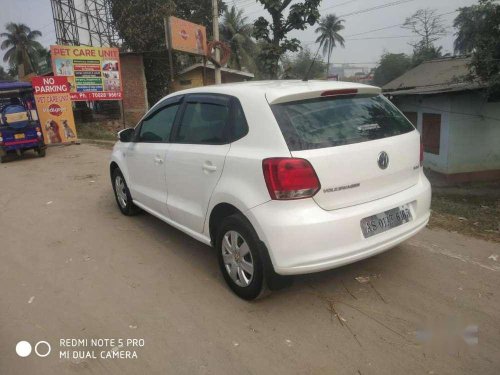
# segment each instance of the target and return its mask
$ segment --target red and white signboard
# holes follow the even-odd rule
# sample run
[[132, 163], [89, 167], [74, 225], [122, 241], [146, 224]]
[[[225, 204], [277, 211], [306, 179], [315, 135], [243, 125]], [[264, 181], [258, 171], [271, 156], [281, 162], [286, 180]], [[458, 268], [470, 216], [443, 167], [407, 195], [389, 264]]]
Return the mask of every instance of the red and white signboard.
[[32, 84], [34, 91], [34, 95], [40, 122], [44, 136], [45, 143], [50, 144], [73, 142], [77, 140], [76, 131], [70, 96], [71, 86], [66, 76], [41, 77], [39, 76], [32, 78]]
[[32, 78], [32, 84], [34, 91], [35, 95], [47, 94], [51, 94], [70, 93], [71, 87], [66, 76], [56, 76], [48, 77], [38, 76]]

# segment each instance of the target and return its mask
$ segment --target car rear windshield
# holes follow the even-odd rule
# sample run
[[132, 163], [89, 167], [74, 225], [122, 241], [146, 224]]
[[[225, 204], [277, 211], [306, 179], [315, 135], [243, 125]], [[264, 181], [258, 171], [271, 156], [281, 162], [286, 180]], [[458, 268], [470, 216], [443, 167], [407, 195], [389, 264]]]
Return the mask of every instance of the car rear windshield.
[[399, 135], [414, 130], [413, 125], [386, 99], [382, 95], [348, 96], [317, 98], [270, 105], [290, 150], [297, 151], [351, 144]]

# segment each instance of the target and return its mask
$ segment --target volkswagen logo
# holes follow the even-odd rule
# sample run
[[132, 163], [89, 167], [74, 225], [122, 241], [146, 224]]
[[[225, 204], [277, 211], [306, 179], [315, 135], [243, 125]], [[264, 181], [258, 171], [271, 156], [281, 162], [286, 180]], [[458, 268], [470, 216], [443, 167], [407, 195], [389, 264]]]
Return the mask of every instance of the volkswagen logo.
[[378, 159], [378, 165], [381, 169], [385, 169], [387, 168], [389, 163], [389, 159], [388, 154], [384, 151], [383, 151], [379, 154]]

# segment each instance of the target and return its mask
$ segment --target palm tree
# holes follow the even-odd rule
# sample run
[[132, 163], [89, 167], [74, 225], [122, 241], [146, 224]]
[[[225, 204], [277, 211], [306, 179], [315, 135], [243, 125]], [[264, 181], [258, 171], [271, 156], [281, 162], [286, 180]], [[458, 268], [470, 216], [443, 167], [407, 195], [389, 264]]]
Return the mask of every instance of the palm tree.
[[43, 34], [37, 30], [31, 30], [28, 26], [24, 24], [8, 23], [5, 27], [7, 32], [1, 33], [0, 37], [4, 39], [0, 46], [1, 50], [7, 50], [3, 58], [3, 62], [7, 62], [12, 66], [18, 68], [20, 64], [24, 64], [25, 74], [35, 72], [35, 63], [37, 54], [39, 50], [44, 49], [38, 41], [34, 40]]
[[323, 55], [327, 55], [327, 74], [328, 76], [330, 65], [330, 60], [333, 49], [338, 44], [344, 48], [345, 39], [338, 33], [345, 28], [341, 23], [345, 21], [339, 18], [335, 14], [330, 14], [323, 18], [319, 21], [319, 25], [314, 32], [320, 34], [318, 38], [316, 39], [316, 43], [320, 42], [320, 48], [323, 47]]
[[243, 10], [236, 10], [234, 4], [230, 9], [225, 11], [221, 27], [220, 25], [221, 38], [230, 44], [231, 50], [229, 65], [241, 71], [242, 66], [254, 65], [253, 59], [255, 48], [255, 43], [252, 37], [253, 26], [247, 22], [247, 17], [243, 15]]

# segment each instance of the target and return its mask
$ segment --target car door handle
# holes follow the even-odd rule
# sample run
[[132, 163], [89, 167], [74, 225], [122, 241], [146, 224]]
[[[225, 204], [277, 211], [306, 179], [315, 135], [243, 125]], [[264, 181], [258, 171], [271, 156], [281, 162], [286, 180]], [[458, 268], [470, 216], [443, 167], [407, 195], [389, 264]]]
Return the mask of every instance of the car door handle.
[[202, 169], [208, 172], [215, 172], [217, 170], [217, 166], [213, 165], [208, 162], [204, 163]]
[[154, 163], [157, 164], [161, 164], [163, 163], [163, 159], [162, 159], [158, 156], [157, 155], [154, 159]]

